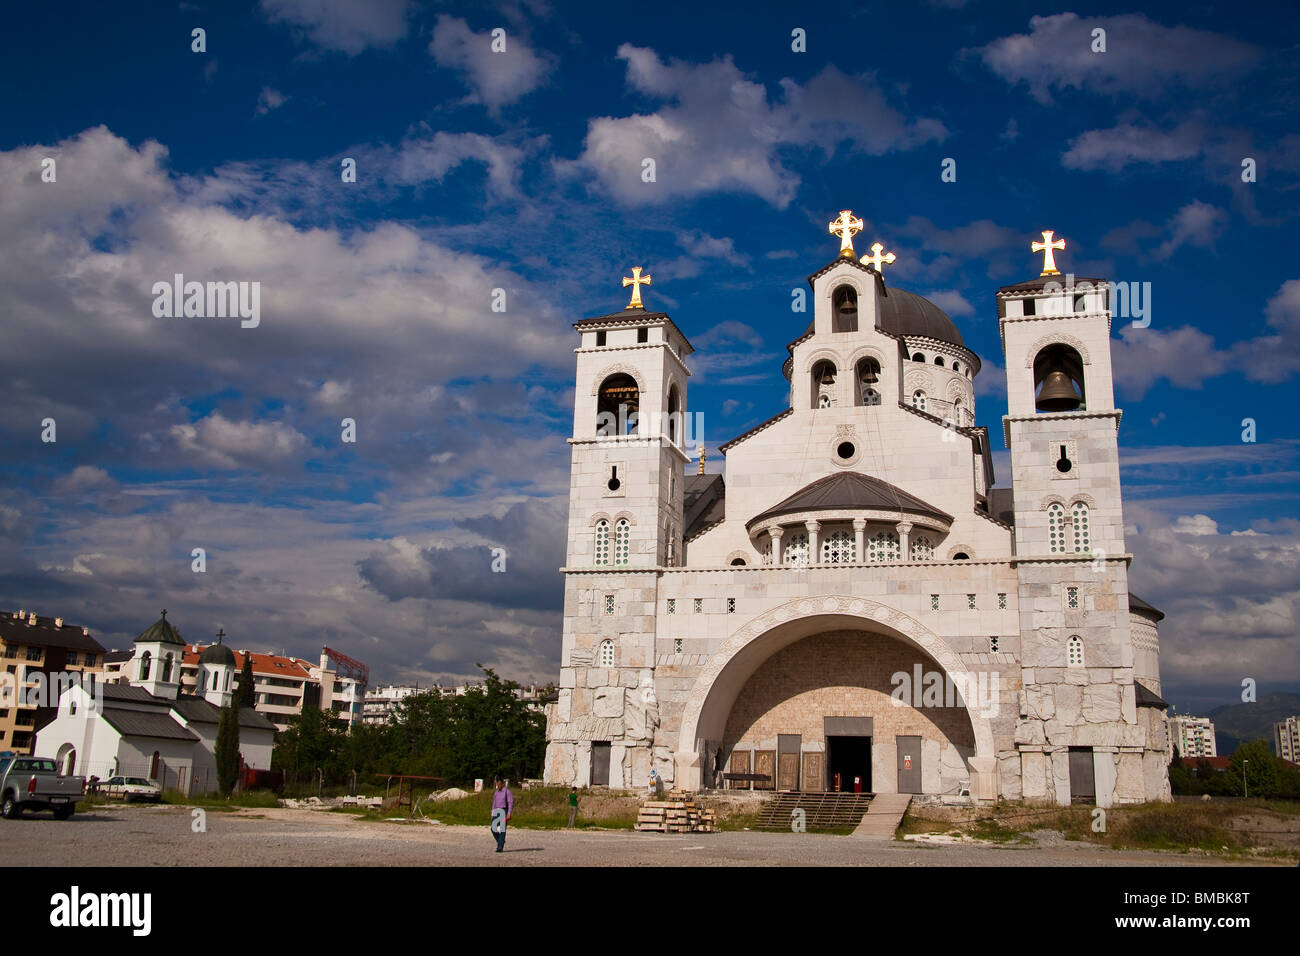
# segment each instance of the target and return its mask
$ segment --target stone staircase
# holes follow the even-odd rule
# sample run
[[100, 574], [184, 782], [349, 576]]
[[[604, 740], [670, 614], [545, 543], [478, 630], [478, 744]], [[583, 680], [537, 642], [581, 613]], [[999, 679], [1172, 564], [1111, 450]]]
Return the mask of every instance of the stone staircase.
[[838, 793], [789, 792], [784, 791], [773, 795], [760, 812], [755, 828], [763, 830], [790, 830], [794, 821], [793, 811], [800, 808], [805, 812], [804, 825], [808, 831], [833, 828], [852, 827], [858, 828], [876, 799], [873, 794]]

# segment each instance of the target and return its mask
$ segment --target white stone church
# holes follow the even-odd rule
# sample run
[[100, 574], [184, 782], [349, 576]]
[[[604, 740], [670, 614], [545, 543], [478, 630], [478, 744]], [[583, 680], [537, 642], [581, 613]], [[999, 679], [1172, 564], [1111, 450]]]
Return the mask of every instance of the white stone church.
[[893, 255], [856, 256], [851, 238], [863, 225], [845, 210], [831, 225], [842, 252], [809, 277], [812, 322], [789, 343], [779, 414], [722, 445], [726, 475], [695, 474], [688, 457], [687, 338], [668, 315], [642, 306], [640, 269], [634, 271], [632, 303], [620, 312], [579, 321], [561, 674], [559, 700], [549, 706], [545, 780], [562, 785], [644, 787], [652, 766], [675, 787], [913, 793], [923, 800], [988, 803], [1000, 799], [1109, 805], [1169, 799], [1169, 744], [1158, 668], [1157, 610], [1130, 594], [1111, 368], [1109, 286], [1100, 279], [1063, 281], [1052, 255], [1065, 244], [1044, 233], [1042, 275], [996, 292], [1009, 399], [1001, 433], [1011, 460], [1010, 485], [996, 486], [988, 430], [975, 425], [974, 382], [982, 367], [952, 320], [934, 304], [881, 278]]

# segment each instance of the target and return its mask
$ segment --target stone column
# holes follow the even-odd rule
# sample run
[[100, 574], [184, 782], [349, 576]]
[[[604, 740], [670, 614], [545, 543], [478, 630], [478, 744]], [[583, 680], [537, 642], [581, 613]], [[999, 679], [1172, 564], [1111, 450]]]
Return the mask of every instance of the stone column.
[[779, 527], [770, 529], [769, 533], [772, 543], [773, 561], [773, 565], [778, 566], [783, 564], [782, 544], [783, 529]]
[[866, 520], [862, 518], [857, 518], [853, 520], [853, 527], [855, 535], [856, 563], [866, 563], [865, 538]]
[[805, 522], [809, 541], [809, 549], [808, 564], [812, 565], [820, 563], [819, 531], [821, 526], [819, 521], [813, 520], [809, 520]]
[[905, 561], [910, 561], [910, 533], [913, 525], [909, 522], [899, 522], [896, 526], [896, 530], [899, 536], [900, 548], [900, 560]]

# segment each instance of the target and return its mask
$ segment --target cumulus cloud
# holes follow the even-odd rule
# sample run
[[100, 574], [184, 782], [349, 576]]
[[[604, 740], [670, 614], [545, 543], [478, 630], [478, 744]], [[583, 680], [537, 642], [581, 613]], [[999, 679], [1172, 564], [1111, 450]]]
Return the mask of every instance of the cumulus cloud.
[[[1011, 85], [1026, 83], [1032, 97], [1043, 103], [1050, 102], [1053, 92], [1076, 89], [1107, 95], [1126, 93], [1152, 99], [1164, 98], [1177, 88], [1204, 89], [1247, 71], [1263, 58], [1260, 48], [1234, 38], [1184, 26], [1167, 27], [1139, 14], [1084, 18], [1071, 12], [1047, 16], [1033, 16], [1027, 33], [1003, 37], [968, 53], [977, 56], [990, 70]], [[1092, 30], [1105, 29], [1107, 47], [1104, 53], [1092, 53]]]
[[493, 39], [490, 30], [480, 34], [471, 30], [465, 20], [445, 15], [438, 15], [428, 50], [439, 66], [454, 69], [462, 73], [471, 91], [467, 101], [482, 104], [493, 112], [520, 99], [540, 86], [556, 63], [551, 54], [534, 52], [518, 34], [506, 34], [504, 51], [496, 52], [492, 49]]
[[57, 479], [53, 487], [54, 493], [62, 495], [77, 495], [89, 492], [115, 488], [116, 484], [104, 469], [96, 466], [80, 465], [68, 474]]
[[184, 459], [205, 467], [232, 469], [243, 467], [279, 467], [300, 461], [309, 443], [307, 437], [283, 422], [238, 422], [229, 420], [218, 412], [210, 415], [192, 424], [176, 424], [171, 427], [171, 436]]
[[951, 316], [967, 316], [975, 314], [975, 308], [965, 297], [962, 293], [956, 290], [939, 290], [925, 293], [925, 297]]
[[390, 47], [407, 35], [409, 16], [412, 10], [411, 0], [261, 0], [260, 10], [269, 23], [287, 23], [297, 37], [325, 51], [336, 51], [355, 56], [370, 47], [381, 48]]
[[1205, 202], [1194, 200], [1177, 211], [1167, 225], [1168, 237], [1156, 250], [1156, 258], [1167, 259], [1177, 250], [1186, 245], [1204, 248], [1212, 247], [1214, 240], [1224, 229], [1229, 218], [1225, 211]]
[[259, 94], [256, 110], [256, 115], [264, 115], [284, 104], [290, 97], [269, 87], [263, 87]]
[[1198, 123], [1186, 121], [1168, 132], [1147, 122], [1133, 121], [1105, 129], [1088, 130], [1073, 139], [1062, 157], [1063, 166], [1074, 169], [1118, 172], [1130, 165], [1185, 161], [1198, 158], [1204, 149], [1205, 129]]
[[[590, 119], [582, 154], [574, 162], [556, 164], [561, 173], [594, 177], [600, 188], [626, 206], [655, 204], [712, 192], [749, 193], [784, 209], [793, 198], [801, 179], [782, 159], [782, 151], [819, 149], [829, 155], [842, 145], [874, 157], [946, 138], [947, 130], [936, 118], [908, 118], [891, 106], [873, 80], [846, 75], [830, 65], [803, 86], [787, 78], [773, 103], [765, 86], [746, 77], [729, 56], [703, 64], [662, 59], [652, 50], [623, 43], [617, 54], [627, 65], [627, 83], [634, 91], [665, 103], [653, 113]], [[642, 181], [644, 159], [655, 161], [655, 182]]]

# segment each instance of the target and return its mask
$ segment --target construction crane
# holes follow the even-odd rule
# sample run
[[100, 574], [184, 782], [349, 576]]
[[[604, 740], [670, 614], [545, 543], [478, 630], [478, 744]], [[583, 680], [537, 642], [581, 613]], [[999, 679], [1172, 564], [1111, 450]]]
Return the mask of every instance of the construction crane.
[[365, 686], [369, 686], [369, 670], [367, 665], [327, 646], [322, 646], [322, 653], [336, 664], [338, 676], [355, 679]]

